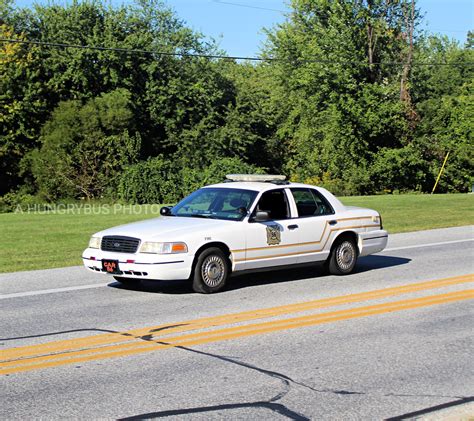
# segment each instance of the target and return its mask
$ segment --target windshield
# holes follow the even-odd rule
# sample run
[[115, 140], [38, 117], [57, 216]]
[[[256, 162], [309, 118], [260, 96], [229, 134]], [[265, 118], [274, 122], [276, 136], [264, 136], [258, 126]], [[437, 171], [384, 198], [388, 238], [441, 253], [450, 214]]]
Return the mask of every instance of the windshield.
[[194, 192], [184, 199], [171, 209], [171, 214], [175, 216], [208, 218], [227, 220], [242, 220], [246, 215], [258, 192], [249, 190], [225, 188], [203, 188]]

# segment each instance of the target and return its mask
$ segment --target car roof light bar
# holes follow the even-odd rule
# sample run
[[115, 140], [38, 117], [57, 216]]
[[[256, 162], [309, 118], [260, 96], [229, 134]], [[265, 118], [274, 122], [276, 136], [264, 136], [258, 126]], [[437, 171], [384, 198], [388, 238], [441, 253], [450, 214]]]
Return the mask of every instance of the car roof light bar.
[[283, 184], [287, 183], [286, 180], [286, 176], [282, 175], [257, 174], [256, 174], [226, 174], [226, 179], [230, 181], [251, 182], [269, 182], [277, 184]]

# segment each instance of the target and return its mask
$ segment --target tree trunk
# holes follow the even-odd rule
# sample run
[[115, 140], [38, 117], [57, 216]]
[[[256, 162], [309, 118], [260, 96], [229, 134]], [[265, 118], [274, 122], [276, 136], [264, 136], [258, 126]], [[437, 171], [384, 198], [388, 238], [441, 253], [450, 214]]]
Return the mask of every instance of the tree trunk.
[[404, 8], [404, 14], [406, 31], [405, 35], [408, 45], [408, 50], [404, 62], [400, 85], [400, 100], [406, 105], [407, 115], [410, 127], [413, 129], [415, 127], [418, 116], [411, 101], [411, 96], [409, 90], [409, 79], [412, 65], [414, 46], [413, 40], [415, 21], [415, 0], [411, 0], [411, 3], [409, 7]]
[[405, 24], [406, 28], [406, 32], [405, 37], [408, 41], [408, 51], [403, 68], [401, 80], [400, 93], [400, 100], [407, 103], [407, 104], [411, 104], [411, 98], [409, 92], [408, 85], [408, 81], [412, 63], [413, 55], [413, 34], [414, 30], [415, 10], [414, 0], [411, 0], [411, 5], [410, 10], [404, 10]]

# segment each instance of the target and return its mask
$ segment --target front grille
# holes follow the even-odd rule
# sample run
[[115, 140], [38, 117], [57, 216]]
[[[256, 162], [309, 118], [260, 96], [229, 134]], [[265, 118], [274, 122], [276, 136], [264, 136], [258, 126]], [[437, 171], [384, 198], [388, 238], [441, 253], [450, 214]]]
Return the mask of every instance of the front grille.
[[103, 236], [101, 243], [101, 250], [106, 251], [118, 252], [123, 253], [135, 253], [137, 250], [140, 243], [140, 240], [136, 238], [123, 236]]

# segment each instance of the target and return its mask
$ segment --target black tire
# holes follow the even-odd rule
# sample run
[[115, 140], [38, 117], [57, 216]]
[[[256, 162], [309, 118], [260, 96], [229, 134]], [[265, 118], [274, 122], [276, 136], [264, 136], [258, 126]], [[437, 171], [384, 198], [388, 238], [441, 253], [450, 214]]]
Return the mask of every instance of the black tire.
[[331, 252], [325, 265], [328, 272], [333, 275], [346, 275], [352, 273], [356, 264], [358, 256], [358, 249], [353, 239], [346, 237], [337, 239], [331, 250]]
[[230, 272], [228, 259], [222, 250], [216, 247], [211, 247], [202, 251], [197, 258], [193, 271], [192, 278], [192, 287], [195, 292], [208, 294], [218, 292], [224, 288]]
[[125, 286], [135, 286], [140, 284], [140, 279], [131, 278], [116, 276], [114, 276], [114, 279]]

